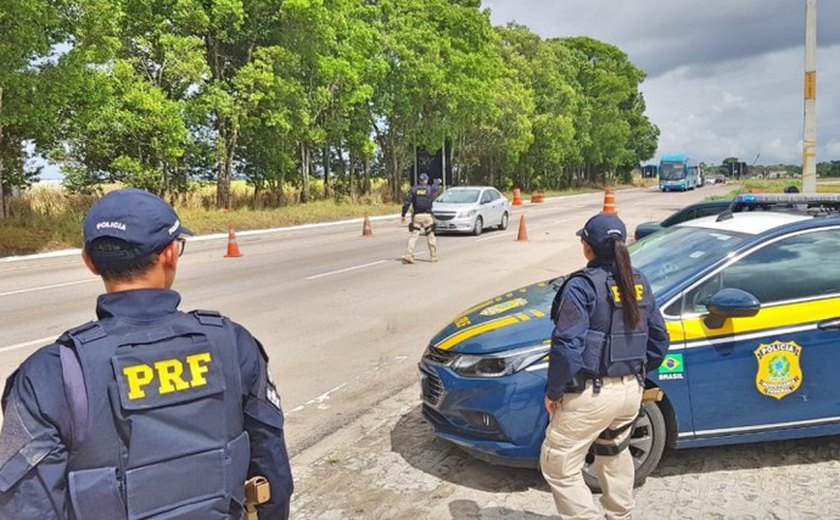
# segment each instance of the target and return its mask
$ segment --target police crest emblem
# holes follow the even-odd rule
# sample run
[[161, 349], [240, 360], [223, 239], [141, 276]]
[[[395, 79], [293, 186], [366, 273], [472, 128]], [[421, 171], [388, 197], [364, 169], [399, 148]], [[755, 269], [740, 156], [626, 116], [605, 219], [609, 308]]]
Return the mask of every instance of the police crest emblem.
[[800, 365], [800, 358], [802, 347], [792, 341], [784, 342], [778, 340], [768, 344], [760, 344], [754, 351], [757, 361], [756, 387], [760, 393], [780, 400], [784, 397], [794, 392], [800, 387], [803, 377]]

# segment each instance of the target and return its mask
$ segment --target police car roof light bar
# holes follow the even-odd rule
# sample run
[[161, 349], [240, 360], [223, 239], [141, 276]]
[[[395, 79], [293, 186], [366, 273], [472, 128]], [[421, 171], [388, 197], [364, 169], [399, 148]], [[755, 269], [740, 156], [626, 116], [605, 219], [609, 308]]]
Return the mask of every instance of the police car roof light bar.
[[734, 212], [759, 209], [786, 208], [807, 212], [811, 214], [826, 214], [832, 212], [840, 212], [840, 194], [758, 194], [750, 193], [736, 196], [729, 208], [718, 216], [717, 221], [723, 221], [732, 218]]

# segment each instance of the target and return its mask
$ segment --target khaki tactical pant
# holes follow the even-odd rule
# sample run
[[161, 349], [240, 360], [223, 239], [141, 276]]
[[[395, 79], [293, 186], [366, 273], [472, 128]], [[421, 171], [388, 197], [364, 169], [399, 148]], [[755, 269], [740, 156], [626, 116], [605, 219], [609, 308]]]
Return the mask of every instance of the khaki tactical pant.
[[[585, 390], [579, 394], [565, 394], [559, 403], [547, 429], [540, 457], [541, 470], [550, 487], [560, 516], [565, 520], [602, 518], [602, 514], [596, 506], [592, 495], [585, 483], [581, 473], [589, 447], [595, 442], [603, 444], [620, 444], [633, 432], [631, 427], [614, 439], [610, 440], [597, 439], [605, 429], [617, 429], [636, 419], [640, 408], [643, 389], [634, 376], [627, 376], [602, 378], [602, 387], [598, 395], [593, 392], [591, 381], [587, 383]], [[633, 489], [634, 477], [634, 465], [629, 449], [625, 449], [615, 456], [595, 456], [594, 468], [603, 492], [601, 503], [607, 519], [629, 519], [634, 505]]]
[[436, 257], [436, 238], [433, 229], [434, 220], [431, 214], [427, 213], [418, 213], [413, 216], [413, 229], [410, 236], [405, 256], [413, 258], [415, 246], [421, 231], [425, 233], [428, 229], [427, 241], [431, 259]]

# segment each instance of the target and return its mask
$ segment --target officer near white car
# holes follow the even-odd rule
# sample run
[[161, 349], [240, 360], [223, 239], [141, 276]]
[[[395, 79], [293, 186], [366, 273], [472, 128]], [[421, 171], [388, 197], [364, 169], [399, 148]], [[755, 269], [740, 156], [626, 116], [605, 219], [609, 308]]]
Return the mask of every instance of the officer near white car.
[[431, 212], [433, 202], [439, 193], [439, 185], [428, 186], [428, 174], [422, 173], [419, 177], [419, 184], [413, 187], [406, 196], [401, 213], [401, 223], [405, 224], [405, 218], [409, 208], [413, 209], [409, 229], [411, 233], [406, 251], [401, 261], [405, 264], [413, 264], [415, 246], [421, 232], [426, 236], [431, 262], [438, 261], [434, 225], [434, 219]]
[[552, 335], [545, 403], [550, 419], [540, 457], [541, 470], [552, 491], [556, 506], [562, 518], [591, 519], [603, 517], [583, 479], [581, 472], [590, 446], [595, 456], [594, 468], [603, 492], [601, 503], [607, 519], [629, 519], [633, 506], [634, 465], [628, 446], [634, 422], [640, 411], [645, 373], [658, 367], [668, 349], [669, 339], [649, 284], [643, 275], [632, 267], [625, 242], [627, 234], [624, 223], [613, 213], [600, 213], [589, 219], [579, 233], [587, 263], [586, 268], [569, 276], [559, 290], [552, 309], [552, 318], [556, 325]]

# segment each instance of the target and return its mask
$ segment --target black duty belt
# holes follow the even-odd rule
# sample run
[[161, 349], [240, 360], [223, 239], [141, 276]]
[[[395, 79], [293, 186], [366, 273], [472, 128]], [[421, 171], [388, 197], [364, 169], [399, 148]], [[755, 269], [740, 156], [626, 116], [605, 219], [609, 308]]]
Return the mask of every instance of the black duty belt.
[[[601, 376], [594, 376], [578, 374], [567, 384], [564, 390], [564, 393], [582, 393], [586, 388], [586, 383], [592, 381], [593, 394], [599, 394], [603, 383]], [[635, 374], [637, 381], [642, 385], [644, 385], [644, 380], [642, 374]], [[615, 376], [619, 378], [624, 376]]]

